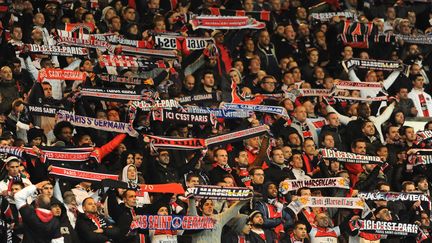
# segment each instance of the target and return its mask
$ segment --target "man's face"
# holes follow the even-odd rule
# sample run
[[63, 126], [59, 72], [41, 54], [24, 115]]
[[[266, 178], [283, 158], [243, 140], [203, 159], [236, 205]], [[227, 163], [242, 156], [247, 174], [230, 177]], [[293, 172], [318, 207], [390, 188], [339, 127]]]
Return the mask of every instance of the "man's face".
[[379, 214], [378, 212], [376, 216], [376, 217], [378, 220], [385, 221], [392, 221], [392, 217], [390, 212], [389, 210], [385, 208], [385, 209], [380, 210]]
[[51, 211], [55, 217], [61, 216], [61, 207], [58, 205], [54, 205], [56, 206], [51, 206]]
[[390, 140], [394, 142], [399, 141], [400, 137], [398, 128], [396, 127], [390, 127], [387, 134], [387, 138]]
[[92, 214], [96, 214], [97, 212], [97, 206], [93, 198], [88, 198], [90, 199], [87, 199], [83, 205], [83, 211], [86, 213]]
[[19, 174], [19, 169], [20, 163], [16, 161], [11, 161], [13, 162], [9, 162], [6, 166], [7, 172], [8, 170], [8, 175], [11, 176], [18, 176]]
[[143, 161], [143, 156], [140, 154], [135, 154], [134, 159], [134, 165], [138, 168], [140, 168]]
[[305, 122], [307, 117], [307, 115], [306, 108], [302, 106], [298, 106], [300, 107], [296, 107], [295, 112], [295, 114], [294, 114], [297, 120], [301, 122]]
[[315, 145], [313, 141], [311, 140], [306, 140], [303, 145], [303, 149], [306, 154], [309, 155], [315, 155]]
[[404, 192], [410, 193], [408, 192], [414, 192], [415, 191], [415, 187], [414, 184], [410, 184], [406, 185]]
[[284, 164], [284, 162], [285, 160], [283, 151], [280, 149], [278, 149], [273, 151], [272, 158], [273, 162], [280, 165]]
[[214, 205], [212, 200], [206, 200], [206, 201], [203, 205], [202, 211], [204, 216], [209, 216], [213, 215]]
[[111, 21], [111, 29], [113, 32], [117, 32], [121, 30], [121, 22], [120, 18], [116, 18], [118, 17], [114, 18]]
[[245, 11], [253, 11], [254, 6], [252, 5], [254, 5], [254, 1], [252, 0], [245, 0], [243, 6]]
[[188, 76], [190, 77], [187, 77], [184, 83], [186, 89], [190, 91], [194, 89], [195, 85], [195, 78], [194, 80], [193, 76]]
[[309, 61], [313, 64], [314, 64], [318, 63], [319, 55], [318, 51], [317, 51], [313, 50], [315, 51], [311, 51], [308, 57]]
[[46, 185], [42, 188], [42, 194], [47, 196], [51, 198], [53, 195], [53, 185], [49, 183], [48, 184], [44, 184]]
[[293, 233], [296, 239], [298, 240], [302, 240], [306, 238], [307, 236], [307, 230], [306, 225], [302, 224], [298, 224], [293, 231]]
[[264, 222], [263, 218], [261, 213], [257, 213], [252, 219], [252, 224], [255, 226], [262, 226]]
[[325, 147], [328, 148], [334, 148], [335, 146], [335, 144], [334, 139], [332, 135], [326, 135], [324, 138], [323, 142]]
[[264, 171], [260, 169], [256, 169], [258, 170], [255, 170], [253, 175], [250, 176], [252, 176], [252, 180], [253, 184], [260, 185], [262, 185], [264, 182]]
[[423, 192], [427, 192], [428, 190], [428, 181], [426, 179], [422, 179], [424, 180], [419, 181], [417, 186], [419, 190]]
[[13, 70], [12, 68], [13, 74], [20, 74], [22, 70], [21, 65], [21, 63], [19, 62], [17, 63], [13, 63]]
[[72, 131], [69, 127], [65, 127], [61, 129], [61, 138], [65, 141], [71, 141], [72, 139]]
[[401, 88], [398, 94], [399, 98], [402, 99], [408, 99], [408, 89], [404, 88], [402, 90]]
[[362, 129], [363, 134], [365, 134], [367, 136], [373, 136], [375, 133], [375, 128], [372, 122], [367, 122]]
[[278, 189], [276, 185], [274, 184], [270, 184], [267, 189], [267, 191], [268, 195], [272, 197], [272, 198], [276, 198], [277, 197]]
[[124, 200], [125, 205], [129, 207], [136, 207], [136, 192], [132, 190], [128, 190], [130, 191], [127, 191], [125, 196], [123, 200]]
[[291, 164], [293, 168], [298, 169], [302, 169], [303, 165], [303, 161], [301, 155], [299, 154], [295, 154], [292, 159]]
[[332, 225], [331, 219], [325, 214], [321, 213], [316, 216], [316, 222], [319, 227], [325, 227], [323, 228], [331, 227]]
[[415, 80], [414, 82], [413, 80], [413, 86], [418, 89], [422, 89], [424, 85], [424, 78], [422, 76], [418, 76]]
[[271, 93], [275, 90], [276, 84], [276, 80], [275, 80], [272, 78], [267, 78], [262, 82], [261, 87], [264, 91]]
[[235, 161], [241, 166], [248, 166], [249, 162], [248, 157], [248, 153], [245, 151], [241, 151], [239, 154], [239, 156], [235, 158]]
[[405, 131], [405, 136], [407, 141], [412, 142], [416, 140], [416, 135], [413, 128], [407, 128]]
[[217, 151], [215, 155], [215, 159], [218, 164], [223, 166], [227, 164], [228, 160], [228, 155], [226, 150], [222, 149], [221, 149]]
[[5, 67], [1, 68], [0, 75], [1, 79], [8, 81], [12, 80], [13, 76], [12, 70], [7, 66], [3, 66]]
[[82, 137], [79, 142], [79, 146], [91, 146], [93, 143], [91, 137], [89, 135], [86, 135], [82, 136]]
[[344, 49], [343, 54], [343, 56], [345, 60], [350, 59], [353, 57], [353, 51], [352, 47], [348, 46], [347, 45]]
[[288, 40], [291, 41], [295, 40], [296, 36], [296, 33], [292, 25], [289, 25], [285, 27], [284, 32], [285, 35]]
[[135, 20], [136, 16], [136, 12], [133, 8], [129, 8], [124, 14], [124, 19], [130, 22], [133, 22]]
[[21, 185], [13, 184], [11, 187], [11, 192], [12, 196], [13, 196], [22, 189]]
[[159, 153], [158, 159], [160, 163], [164, 165], [168, 165], [170, 161], [170, 156], [168, 151], [163, 151]]
[[287, 146], [285, 146], [282, 148], [283, 154], [284, 152], [284, 157], [285, 159], [289, 159], [292, 155], [292, 151], [291, 147]]
[[301, 140], [298, 134], [294, 133], [293, 133], [289, 135], [288, 139], [290, 143], [296, 146], [302, 145], [301, 144]]
[[206, 74], [202, 80], [203, 85], [206, 87], [213, 88], [214, 86], [214, 78], [213, 74]]
[[270, 37], [268, 32], [266, 31], [262, 31], [259, 36], [259, 43], [264, 46], [268, 46], [270, 43]]
[[364, 142], [357, 142], [354, 148], [353, 147], [353, 152], [358, 154], [362, 154], [365, 155], [366, 153], [366, 143]]
[[14, 28], [11, 34], [11, 36], [14, 40], [19, 41], [23, 40], [22, 39], [22, 29], [18, 27]]
[[148, 3], [148, 8], [153, 11], [158, 10], [160, 5], [160, 1], [158, 0], [150, 0]]
[[199, 178], [197, 177], [191, 177], [189, 181], [187, 183], [187, 187], [189, 188], [193, 188], [195, 186], [200, 184]]

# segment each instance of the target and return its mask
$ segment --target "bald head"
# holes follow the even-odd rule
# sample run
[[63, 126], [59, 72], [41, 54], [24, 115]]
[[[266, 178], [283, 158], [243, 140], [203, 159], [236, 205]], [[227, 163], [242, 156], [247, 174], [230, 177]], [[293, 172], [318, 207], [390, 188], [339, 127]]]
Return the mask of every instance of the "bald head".
[[300, 122], [305, 122], [307, 117], [307, 115], [306, 108], [303, 106], [297, 106], [294, 110], [294, 117]]

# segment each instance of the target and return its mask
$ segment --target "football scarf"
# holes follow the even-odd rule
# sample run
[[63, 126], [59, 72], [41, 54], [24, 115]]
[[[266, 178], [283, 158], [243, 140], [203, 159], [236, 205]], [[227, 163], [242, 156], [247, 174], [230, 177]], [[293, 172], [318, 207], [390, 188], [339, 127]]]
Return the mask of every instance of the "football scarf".
[[103, 41], [95, 39], [86, 39], [70, 37], [63, 37], [59, 36], [56, 40], [58, 45], [63, 45], [72, 46], [83, 47], [88, 48], [99, 49], [102, 51], [108, 50], [109, 52], [113, 53], [115, 49], [111, 44], [105, 41]]
[[279, 191], [284, 195], [291, 191], [295, 191], [303, 187], [314, 188], [338, 188], [349, 189], [349, 180], [346, 179], [341, 177], [334, 177], [330, 178], [319, 178], [315, 179], [297, 180], [285, 180], [280, 183], [279, 187]]
[[39, 82], [43, 81], [46, 77], [46, 79], [63, 80], [69, 80], [74, 81], [76, 80], [81, 81], [85, 81], [87, 76], [85, 72], [76, 71], [72, 70], [56, 69], [47, 68], [39, 70], [38, 79]]
[[236, 10], [224, 9], [213, 7], [211, 7], [207, 9], [209, 9], [211, 13], [211, 15], [220, 16], [250, 16], [255, 19], [262, 21], [270, 21], [271, 16], [270, 11], [262, 10], [264, 11], [252, 11]]
[[188, 195], [188, 197], [192, 197], [200, 199], [205, 198], [205, 199], [220, 200], [246, 200], [250, 199], [253, 195], [251, 189], [244, 187], [227, 187], [217, 186], [201, 185], [197, 185], [192, 188], [188, 188], [186, 191]]
[[424, 117], [430, 117], [429, 111], [427, 105], [426, 99], [424, 94], [423, 93], [419, 93], [418, 95], [419, 103], [420, 101], [421, 111]]
[[383, 87], [382, 83], [378, 82], [364, 82], [346, 81], [340, 81], [335, 85], [337, 89], [348, 90], [381, 90]]
[[[95, 31], [95, 25], [90, 23], [66, 23], [65, 26], [65, 31], [70, 32], [72, 32], [78, 34], [87, 34], [91, 33]], [[87, 33], [84, 33], [85, 32]]]
[[322, 159], [334, 160], [343, 163], [347, 163], [366, 164], [381, 164], [382, 162], [379, 156], [373, 156], [357, 154], [348, 152], [331, 150], [332, 149], [319, 149], [320, 155]]
[[164, 216], [160, 215], [136, 215], [130, 226], [131, 230], [139, 229], [152, 230], [205, 230], [203, 229], [210, 230], [214, 228], [215, 221], [212, 217], [198, 216], [169, 215]]
[[432, 44], [432, 36], [428, 35], [408, 36], [410, 35], [395, 35], [396, 39], [400, 39], [407, 43], [417, 44], [421, 44], [428, 45]]
[[138, 56], [142, 56], [160, 58], [177, 58], [177, 56], [175, 52], [171, 50], [167, 50], [149, 49], [134, 47], [127, 46], [119, 47], [119, 51], [123, 54], [128, 55]]
[[20, 158], [24, 158], [24, 157], [26, 153], [24, 148], [9, 146], [0, 146], [0, 154], [5, 154], [15, 156]]
[[343, 29], [341, 35], [340, 33], [340, 38], [342, 41], [344, 45], [348, 45], [354, 48], [369, 48], [369, 38], [371, 35], [376, 33], [376, 29], [373, 24], [374, 23], [367, 23], [365, 24], [348, 20], [347, 20], [343, 22]]
[[352, 58], [352, 59], [345, 61], [342, 62], [342, 65], [347, 72], [351, 67], [355, 66], [364, 69], [372, 69], [377, 70], [390, 71], [403, 70], [403, 64], [400, 63], [396, 61], [381, 60], [365, 59]]
[[[140, 192], [161, 193], [185, 194], [185, 191], [182, 185], [178, 183], [169, 183], [165, 184], [138, 184]], [[129, 184], [126, 182], [110, 179], [103, 179], [101, 182], [104, 187], [117, 188], [121, 188], [126, 189], [131, 188]]]
[[135, 90], [131, 89], [120, 89], [98, 88], [83, 88], [83, 89], [79, 91], [76, 95], [76, 96], [83, 97], [90, 97], [95, 99], [115, 101], [123, 101], [128, 102], [132, 100], [133, 101], [138, 101], [142, 100], [146, 97], [148, 98], [147, 96]]
[[179, 99], [179, 103], [182, 104], [186, 104], [199, 102], [214, 101], [220, 101], [220, 97], [219, 97], [218, 93], [214, 92], [212, 93], [195, 95], [180, 97]]
[[341, 101], [363, 101], [367, 102], [382, 101], [386, 101], [388, 100], [388, 96], [369, 97], [365, 98], [361, 97], [357, 97], [339, 96], [332, 96], [332, 98]]
[[60, 121], [66, 121], [70, 122], [74, 126], [82, 127], [91, 128], [103, 131], [113, 132], [120, 133], [126, 133], [133, 137], [138, 137], [138, 132], [133, 128], [132, 124], [127, 123], [104, 120], [88, 117], [77, 115], [67, 112], [57, 112], [57, 119]]
[[153, 37], [155, 43], [155, 47], [163, 49], [174, 50], [186, 50], [190, 51], [199, 50], [205, 49], [209, 43], [214, 43], [213, 38], [199, 37], [192, 37], [176, 36], [170, 35], [154, 34]]
[[56, 115], [59, 111], [68, 112], [70, 112], [65, 109], [60, 107], [45, 106], [31, 105], [27, 105], [27, 107], [29, 111], [32, 115], [44, 116], [51, 117], [55, 117]]
[[389, 235], [406, 236], [410, 235], [411, 236], [416, 236], [420, 227], [417, 224], [403, 223], [388, 221], [361, 220], [356, 221], [358, 222], [351, 222], [354, 223], [354, 228], [356, 228], [363, 232], [367, 232], [369, 233]]
[[287, 117], [289, 115], [284, 107], [276, 106], [257, 105], [245, 104], [244, 104], [224, 103], [223, 108], [227, 109], [244, 110], [258, 112], [275, 114], [280, 115]]
[[150, 138], [150, 145], [157, 149], [158, 148], [170, 149], [181, 150], [189, 150], [202, 149], [206, 146], [205, 143], [205, 139], [191, 138], [180, 138], [164, 137], [148, 135], [143, 135], [146, 137]]
[[194, 16], [189, 22], [192, 26], [193, 30], [200, 29], [261, 29], [265, 28], [265, 23], [261, 22], [249, 17], [245, 16], [234, 16], [230, 17], [212, 16]]
[[291, 202], [288, 206], [295, 214], [298, 214], [303, 208], [308, 207], [336, 208], [340, 208], [357, 209], [363, 210], [362, 216], [364, 217], [371, 212], [368, 206], [363, 199], [359, 198], [335, 197], [300, 197], [295, 200]]
[[411, 164], [418, 165], [427, 165], [432, 164], [432, 149], [414, 149], [413, 154], [412, 154], [408, 156], [408, 160]]
[[426, 130], [422, 131], [419, 131], [416, 133], [417, 139], [415, 142], [416, 146], [417, 145], [423, 142], [424, 141], [426, 141], [432, 139], [432, 131]]
[[399, 192], [359, 192], [357, 197], [362, 198], [365, 200], [378, 201], [409, 201], [414, 202], [419, 201], [430, 202], [430, 200], [428, 196], [423, 194], [407, 193]]
[[315, 13], [311, 13], [310, 17], [311, 16], [314, 19], [318, 20], [322, 22], [326, 22], [330, 21], [333, 17], [337, 16], [339, 17], [343, 17], [347, 19], [355, 19], [358, 17], [356, 13], [348, 11], [345, 11], [341, 12], [331, 12]]
[[215, 125], [217, 122], [214, 116], [215, 115], [209, 114], [189, 113], [170, 111], [158, 109], [159, 110], [154, 110], [152, 113], [152, 117], [154, 121], [169, 121], [173, 122], [190, 124], [203, 125]]
[[109, 55], [108, 55], [102, 55], [102, 60], [101, 58], [100, 64], [105, 66], [122, 67], [131, 67], [140, 68], [144, 70], [152, 70], [155, 68], [167, 68], [168, 66], [162, 60], [156, 61], [140, 59], [136, 57], [132, 56]]
[[76, 163], [85, 162], [90, 159], [94, 159], [97, 163], [101, 162], [98, 155], [93, 147], [85, 147], [81, 148], [73, 147], [38, 147], [39, 150], [37, 154], [32, 148], [24, 148], [27, 155], [33, 158], [40, 159], [41, 163], [58, 164], [65, 162], [72, 162]]
[[235, 131], [225, 134], [219, 135], [214, 137], [206, 138], [205, 142], [207, 146], [214, 145], [218, 145], [230, 143], [247, 139], [253, 137], [255, 137], [260, 136], [269, 132], [269, 127], [266, 125], [262, 125], [260, 126], [254, 127], [243, 130]]
[[65, 168], [57, 166], [51, 166], [51, 169], [48, 174], [65, 179], [80, 180], [96, 182], [100, 182], [101, 180], [106, 179], [118, 180], [118, 175], [101, 173], [89, 171], [80, 170]]
[[78, 47], [62, 46], [52, 46], [44, 45], [30, 44], [26, 44], [23, 49], [22, 52], [28, 52], [47, 55], [62, 56], [86, 56], [89, 54], [87, 49], [85, 48]]
[[148, 79], [137, 77], [131, 77], [115, 75], [107, 74], [97, 74], [98, 78], [105, 82], [117, 83], [128, 84], [137, 85], [146, 84], [150, 84], [151, 80], [152, 79]]
[[212, 114], [216, 116], [218, 118], [230, 119], [241, 118], [247, 118], [249, 117], [254, 113], [250, 111], [235, 110], [225, 109], [211, 108], [203, 107], [189, 106], [184, 108], [187, 112], [193, 113], [208, 114]]
[[181, 107], [177, 100], [171, 99], [169, 100], [155, 100], [152, 102], [151, 103], [143, 101], [134, 101], [131, 105], [137, 109], [140, 109], [144, 111], [148, 111], [154, 109], [162, 108], [163, 109], [168, 109]]
[[306, 97], [304, 96], [313, 97], [322, 96], [327, 97], [325, 96], [330, 96], [336, 91], [332, 89], [294, 89], [289, 91], [287, 90], [283, 91], [286, 93], [284, 95], [285, 97], [295, 101], [296, 98], [299, 97]]
[[264, 99], [264, 96], [250, 96], [250, 97], [243, 93], [239, 95], [239, 88], [238, 88], [236, 83], [235, 82], [231, 82], [231, 88], [230, 93], [226, 94], [228, 95], [227, 99], [223, 99], [228, 103], [242, 104], [257, 105], [258, 105], [262, 103]]

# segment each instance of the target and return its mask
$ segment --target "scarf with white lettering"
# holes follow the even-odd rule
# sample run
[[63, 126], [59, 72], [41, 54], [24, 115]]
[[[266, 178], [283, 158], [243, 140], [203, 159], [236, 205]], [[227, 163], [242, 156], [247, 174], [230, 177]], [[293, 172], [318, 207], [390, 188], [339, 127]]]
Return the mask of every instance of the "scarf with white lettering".
[[133, 137], [138, 137], [138, 132], [133, 128], [132, 124], [99, 119], [77, 115], [67, 112], [58, 112], [57, 117], [58, 121], [69, 121], [72, 125], [82, 127], [91, 128], [103, 131], [113, 132], [120, 133], [126, 133]]
[[100, 64], [105, 66], [122, 67], [132, 67], [139, 68], [145, 70], [152, 70], [155, 68], [168, 68], [169, 66], [162, 60], [158, 60], [156, 61], [140, 59], [138, 57], [132, 56], [110, 55], [102, 55], [101, 59]]
[[359, 221], [353, 222], [354, 228], [358, 229], [363, 232], [378, 234], [389, 235], [406, 236], [410, 235], [411, 236], [417, 236], [419, 227], [417, 224], [403, 223], [388, 221], [363, 220], [357, 220]]
[[258, 21], [252, 18], [245, 16], [227, 16], [223, 17], [219, 16], [194, 16], [189, 22], [194, 30], [199, 29], [261, 29], [265, 28], [265, 23]]
[[30, 157], [38, 159], [43, 163], [54, 164], [60, 164], [64, 162], [74, 162], [78, 163], [87, 161], [90, 159], [92, 159], [99, 163], [100, 161], [98, 154], [93, 147], [51, 147], [53, 146], [48, 147], [40, 146], [37, 152], [32, 149], [34, 148], [29, 148], [25, 147], [26, 153]]
[[281, 182], [279, 186], [279, 190], [282, 194], [286, 194], [290, 191], [295, 191], [302, 187], [315, 188], [338, 188], [349, 189], [349, 180], [346, 179], [341, 177], [333, 177], [331, 178], [318, 178], [314, 179], [294, 180], [285, 180]]
[[103, 51], [107, 50], [111, 53], [115, 52], [115, 47], [109, 43], [108, 42], [95, 39], [86, 39], [70, 37], [62, 37], [60, 36], [56, 38], [58, 46], [59, 45], [74, 46], [81, 47], [99, 49]]
[[75, 96], [84, 97], [90, 97], [94, 99], [104, 100], [117, 101], [124, 101], [126, 102], [133, 101], [152, 100], [151, 92], [147, 90], [143, 90], [140, 92], [136, 90], [130, 89], [122, 89], [102, 88], [84, 88], [78, 92]]
[[319, 155], [321, 159], [335, 160], [341, 163], [346, 163], [367, 164], [379, 164], [383, 163], [380, 158], [379, 156], [374, 156], [358, 154], [348, 152], [331, 150], [332, 149], [320, 149], [319, 151], [320, 155]]
[[[130, 225], [131, 230], [137, 229], [156, 230], [212, 230], [214, 227], [215, 221], [212, 217], [200, 216], [194, 216], [172, 215], [137, 215]], [[170, 241], [161, 241], [164, 242], [172, 242]]]
[[344, 61], [343, 60], [342, 65], [347, 72], [351, 67], [355, 66], [359, 68], [366, 69], [370, 69], [388, 71], [404, 70], [403, 64], [397, 61], [381, 60], [367, 59], [351, 58], [350, 60]]
[[357, 197], [362, 198], [365, 200], [378, 201], [409, 201], [414, 202], [419, 201], [430, 202], [430, 198], [426, 195], [422, 194], [411, 193], [395, 192], [359, 192]]
[[214, 43], [213, 38], [207, 37], [190, 37], [180, 36], [161, 34], [154, 34], [153, 36], [155, 47], [163, 49], [174, 50], [190, 51], [199, 50], [205, 49], [209, 43]]
[[131, 104], [137, 109], [140, 109], [144, 111], [148, 111], [150, 110], [159, 108], [168, 109], [181, 107], [181, 106], [178, 101], [174, 99], [166, 100], [161, 100], [157, 99], [151, 102], [141, 101], [135, 101]]
[[59, 111], [69, 112], [69, 111], [63, 108], [59, 107], [45, 106], [46, 105], [41, 106], [37, 105], [27, 105], [28, 110], [31, 114], [39, 116], [55, 117], [56, 115]]
[[410, 155], [409, 154], [408, 159], [409, 163], [416, 165], [427, 165], [432, 164], [432, 149], [414, 149], [412, 152], [414, 153]]
[[[165, 184], [138, 184], [139, 190], [140, 192], [159, 193], [165, 193], [182, 194], [186, 193], [182, 185], [178, 183], [167, 183]], [[131, 185], [126, 182], [121, 181], [107, 178], [108, 179], [103, 179], [101, 182], [104, 187], [117, 188], [121, 188], [125, 189], [132, 188], [137, 188], [135, 187], [131, 187]]]
[[141, 56], [157, 58], [177, 58], [177, 56], [175, 52], [171, 50], [150, 49], [135, 47], [125, 46], [123, 46], [118, 48], [119, 52], [126, 55]]
[[25, 44], [22, 50], [23, 54], [27, 52], [34, 53], [47, 55], [62, 56], [86, 56], [89, 54], [87, 49], [85, 48], [78, 47], [62, 46], [40, 45], [34, 44]]
[[147, 135], [143, 135], [146, 137], [150, 138], [150, 145], [155, 148], [173, 149], [176, 150], [189, 150], [202, 149], [206, 147], [205, 140], [206, 139], [192, 138], [180, 138], [166, 137]]
[[337, 16], [340, 17], [344, 17], [348, 19], [355, 19], [357, 18], [357, 14], [354, 12], [346, 11], [342, 11], [344, 12], [330, 12], [316, 13], [312, 13], [310, 16], [314, 19], [319, 20], [322, 22], [326, 22], [330, 21], [333, 17]]
[[348, 81], [344, 81], [340, 80], [336, 85], [337, 90], [338, 89], [347, 90], [381, 90], [383, 87], [382, 83], [378, 82], [362, 82]]
[[39, 82], [42, 82], [45, 78], [48, 79], [53, 80], [51, 79], [58, 80], [85, 81], [88, 75], [84, 72], [72, 70], [56, 69], [48, 68], [43, 69], [39, 70], [38, 79]]
[[425, 131], [418, 131], [416, 134], [417, 138], [415, 142], [416, 146], [417, 145], [423, 142], [424, 141], [426, 141], [432, 139], [432, 131], [428, 130], [423, 130]]
[[156, 121], [169, 121], [173, 122], [190, 124], [203, 125], [215, 125], [217, 122], [214, 115], [210, 114], [187, 113], [157, 109], [158, 110], [153, 110], [152, 115], [153, 120]]
[[257, 105], [245, 104], [244, 104], [227, 103], [223, 105], [223, 108], [227, 109], [244, 110], [252, 111], [257, 112], [268, 113], [280, 115], [287, 117], [289, 115], [284, 107], [276, 106]]
[[179, 98], [179, 103], [182, 104], [196, 103], [210, 101], [220, 101], [220, 97], [217, 92], [213, 92], [211, 93], [201, 94], [188, 96], [184, 96]]
[[60, 177], [64, 179], [82, 180], [87, 181], [100, 182], [101, 180], [106, 179], [118, 180], [119, 175], [101, 173], [90, 171], [79, 170], [67, 168], [56, 166], [51, 166], [51, 171], [50, 169], [49, 174], [54, 176], [56, 177]]
[[255, 19], [262, 21], [270, 21], [270, 15], [271, 17], [270, 11], [263, 10], [261, 11], [250, 11], [238, 10], [224, 9], [213, 7], [211, 7], [207, 9], [209, 9], [211, 13], [211, 15], [220, 16], [250, 16]]
[[288, 206], [295, 214], [298, 214], [303, 208], [308, 207], [336, 208], [340, 208], [357, 209], [363, 210], [363, 217], [367, 215], [371, 212], [368, 206], [363, 199], [359, 198], [335, 197], [300, 197], [295, 200], [291, 202]]
[[136, 85], [147, 84], [151, 84], [151, 79], [142, 78], [138, 77], [131, 77], [123, 76], [108, 74], [97, 74], [98, 78], [105, 82], [117, 83], [128, 84]]
[[202, 185], [197, 185], [192, 188], [188, 188], [187, 190], [188, 197], [201, 198], [217, 200], [249, 200], [252, 196], [252, 192], [250, 188], [244, 187], [224, 187], [220, 186]]
[[249, 111], [235, 110], [225, 109], [215, 108], [201, 107], [193, 106], [189, 106], [184, 108], [185, 112], [204, 114], [212, 114], [216, 116], [218, 118], [230, 119], [239, 118], [247, 118], [251, 116], [253, 112]]

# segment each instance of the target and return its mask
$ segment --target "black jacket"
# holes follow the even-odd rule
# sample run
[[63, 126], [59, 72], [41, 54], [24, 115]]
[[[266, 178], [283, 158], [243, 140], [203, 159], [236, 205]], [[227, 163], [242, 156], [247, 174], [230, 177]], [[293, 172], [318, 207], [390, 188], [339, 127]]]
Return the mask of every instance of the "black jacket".
[[34, 208], [29, 205], [25, 205], [19, 209], [24, 225], [24, 234], [23, 243], [50, 243], [52, 239], [61, 238], [60, 231], [60, 224], [59, 220], [55, 217], [51, 219], [47, 218], [43, 221], [38, 217]]
[[291, 171], [288, 166], [282, 169], [277, 165], [272, 162], [268, 164], [269, 166], [268, 168], [264, 170], [265, 176], [265, 181], [271, 181], [279, 185], [280, 182], [290, 177], [290, 171]]
[[119, 229], [115, 227], [110, 226], [103, 228], [104, 232], [102, 233], [95, 233], [94, 231], [98, 229], [94, 222], [84, 214], [80, 213], [77, 217], [76, 225], [75, 229], [82, 243], [104, 243], [110, 240], [114, 239], [118, 239], [119, 235]]

